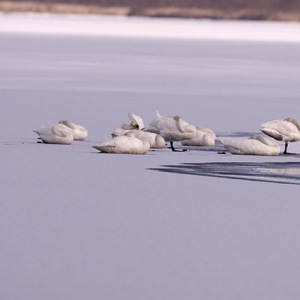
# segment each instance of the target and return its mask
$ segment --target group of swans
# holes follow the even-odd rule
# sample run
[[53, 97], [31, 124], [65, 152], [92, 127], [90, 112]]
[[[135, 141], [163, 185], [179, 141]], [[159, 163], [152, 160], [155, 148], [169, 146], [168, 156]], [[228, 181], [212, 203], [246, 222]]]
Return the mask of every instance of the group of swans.
[[[280, 154], [280, 146], [276, 143], [269, 140], [262, 136], [253, 136], [249, 139], [237, 140], [229, 139], [225, 139], [221, 140], [224, 146], [228, 149], [230, 153], [234, 154], [253, 155], [267, 155], [274, 156]], [[276, 140], [285, 142], [285, 148], [283, 153], [287, 155], [287, 148], [289, 142], [295, 142], [300, 140], [300, 122], [291, 118], [287, 118], [282, 120], [276, 120], [265, 122], [261, 124], [261, 131]]]
[[[116, 128], [111, 135], [113, 138], [98, 145], [93, 147], [101, 152], [130, 154], [145, 154], [150, 149], [160, 149], [164, 148], [167, 140], [169, 140], [172, 151], [176, 151], [173, 144], [174, 141], [190, 141], [191, 145], [196, 145], [201, 146], [214, 145], [215, 135], [211, 129], [196, 127], [187, 123], [179, 116], [162, 117], [157, 112], [157, 118], [152, 121], [149, 125], [149, 128], [145, 128], [142, 118], [130, 112], [128, 116], [131, 121], [131, 124], [124, 124]], [[143, 142], [142, 144], [136, 140], [137, 139]]]
[[131, 122], [130, 124], [124, 124], [118, 127], [111, 133], [112, 139], [108, 140], [98, 145], [92, 147], [102, 152], [108, 153], [127, 154], [145, 154], [151, 149], [161, 149], [165, 147], [165, 141], [163, 137], [155, 133], [150, 132], [146, 131], [142, 118], [132, 113], [129, 113], [128, 116]]
[[[149, 127], [145, 128], [142, 118], [132, 113], [127, 114], [131, 122], [118, 127], [111, 133], [112, 138], [100, 144], [92, 147], [102, 152], [125, 154], [145, 154], [151, 149], [160, 149], [164, 148], [166, 144], [166, 140], [169, 141], [172, 151], [177, 151], [174, 147], [174, 141], [180, 141], [183, 146], [214, 146], [216, 137], [215, 133], [211, 129], [202, 127], [196, 127], [186, 122], [179, 116], [174, 116], [162, 117], [157, 111], [157, 118], [150, 122]], [[275, 142], [269, 140], [263, 136], [252, 136], [248, 139], [221, 139], [220, 141], [229, 152], [233, 154], [250, 155], [278, 155], [280, 152], [280, 146]], [[44, 143], [65, 144], [70, 144], [75, 140], [84, 140], [88, 134], [87, 129], [80, 125], [77, 125], [67, 120], [63, 120], [52, 126], [40, 129], [35, 131]], [[285, 142], [285, 148], [283, 153], [286, 154], [289, 142], [295, 142], [300, 140], [300, 121], [291, 118], [287, 118], [282, 120], [277, 120], [261, 123], [261, 131], [276, 140]]]
[[84, 140], [88, 136], [88, 132], [86, 128], [80, 125], [75, 124], [72, 122], [68, 120], [61, 120], [56, 124], [52, 126], [42, 128], [33, 132], [37, 133], [44, 143], [55, 144], [61, 144], [70, 145], [73, 141], [74, 140]]
[[173, 142], [176, 141], [181, 141], [181, 145], [192, 146], [213, 146], [215, 143], [215, 136], [214, 132], [210, 129], [201, 127], [196, 127], [193, 125], [191, 125], [185, 121], [179, 116], [173, 116], [163, 117], [156, 111], [157, 118], [152, 121], [149, 125], [148, 131], [156, 133], [160, 135], [167, 140], [169, 140], [172, 151], [176, 151]]

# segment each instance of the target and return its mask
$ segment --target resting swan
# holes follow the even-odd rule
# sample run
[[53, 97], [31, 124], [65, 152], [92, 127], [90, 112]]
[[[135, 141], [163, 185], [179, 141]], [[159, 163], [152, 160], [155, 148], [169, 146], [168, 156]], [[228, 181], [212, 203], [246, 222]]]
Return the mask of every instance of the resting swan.
[[102, 143], [102, 144], [92, 147], [102, 152], [108, 153], [127, 154], [145, 154], [149, 151], [150, 147], [150, 146], [149, 142], [145, 141], [143, 141], [127, 133], [125, 135], [116, 137]]
[[65, 144], [70, 145], [73, 141], [73, 137], [72, 133], [68, 130], [66, 130], [63, 125], [62, 127], [59, 123], [55, 125], [50, 127], [44, 128], [34, 131], [36, 133], [37, 133], [44, 143], [55, 144]]
[[83, 140], [87, 138], [88, 134], [88, 132], [86, 128], [80, 125], [77, 125], [72, 122], [68, 120], [63, 120], [59, 121], [59, 124], [66, 125], [64, 126], [68, 127], [73, 135], [73, 139], [76, 140]]
[[111, 134], [113, 138], [114, 137], [118, 136], [123, 135], [130, 130], [137, 129], [135, 130], [140, 130], [144, 128], [145, 127], [142, 118], [132, 113], [128, 113], [128, 116], [131, 121], [131, 123], [129, 124], [124, 124], [114, 129], [114, 132]]
[[165, 147], [165, 141], [163, 137], [158, 134], [144, 131], [145, 130], [131, 130], [127, 132], [127, 133], [143, 141], [145, 141], [149, 142], [151, 150], [152, 149], [161, 149]]
[[156, 133], [160, 135], [164, 138], [170, 141], [172, 151], [176, 151], [173, 145], [173, 141], [180, 141], [194, 138], [196, 135], [196, 126], [190, 125], [186, 122], [179, 116], [171, 117], [173, 116], [167, 117], [161, 117], [157, 112], [157, 118], [151, 122], [147, 131], [150, 132]]
[[196, 127], [197, 131], [196, 136], [193, 138], [189, 140], [185, 140], [181, 142], [182, 145], [187, 146], [214, 146], [215, 144], [215, 140], [216, 136], [214, 132], [211, 129], [207, 128], [200, 127]]
[[267, 122], [261, 124], [261, 131], [267, 135], [279, 141], [284, 141], [285, 143], [285, 149], [283, 153], [287, 155], [287, 151], [288, 143], [291, 142], [295, 142], [300, 140], [300, 122], [297, 120], [291, 118], [287, 118], [283, 120], [275, 120]]
[[256, 155], [271, 156], [275, 156], [279, 154], [280, 152], [280, 146], [276, 143], [269, 140], [262, 136], [252, 136], [248, 139], [221, 139], [222, 144], [228, 149], [230, 153], [234, 154], [247, 155]]

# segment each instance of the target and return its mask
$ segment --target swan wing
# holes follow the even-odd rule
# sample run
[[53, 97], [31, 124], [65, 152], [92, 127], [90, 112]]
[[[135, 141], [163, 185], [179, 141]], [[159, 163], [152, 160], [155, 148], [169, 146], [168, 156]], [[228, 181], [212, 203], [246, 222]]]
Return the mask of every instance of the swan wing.
[[185, 146], [214, 146], [215, 144], [215, 134], [210, 129], [206, 130], [202, 130], [204, 129], [208, 129], [206, 128], [197, 127], [197, 130], [196, 135], [194, 138], [187, 140], [182, 141], [181, 144]]
[[165, 140], [158, 134], [141, 130], [132, 130], [127, 133], [129, 134], [141, 140], [141, 141], [145, 141], [149, 143], [150, 144], [150, 148], [155, 149], [160, 149], [164, 148], [165, 144]]
[[209, 129], [210, 128], [200, 127], [196, 127], [197, 131], [203, 132], [204, 133], [209, 134], [213, 136], [215, 138], [216, 136], [213, 130]]
[[171, 130], [177, 130], [176, 127], [176, 121], [171, 117], [165, 117], [163, 118], [157, 118], [151, 121], [147, 130], [147, 132], [150, 132], [159, 134], [165, 138], [165, 132], [167, 132]]
[[241, 142], [240, 140], [226, 139], [220, 139], [221, 142], [230, 153], [235, 154], [243, 154], [243, 152], [241, 148]]
[[120, 127], [115, 128], [113, 132], [111, 133], [112, 137], [115, 137], [123, 135], [127, 133], [128, 132], [129, 132], [128, 128], [127, 130], [120, 126]]
[[282, 141], [284, 137], [281, 133], [274, 129], [266, 127], [262, 127], [261, 130], [263, 133], [279, 141]]

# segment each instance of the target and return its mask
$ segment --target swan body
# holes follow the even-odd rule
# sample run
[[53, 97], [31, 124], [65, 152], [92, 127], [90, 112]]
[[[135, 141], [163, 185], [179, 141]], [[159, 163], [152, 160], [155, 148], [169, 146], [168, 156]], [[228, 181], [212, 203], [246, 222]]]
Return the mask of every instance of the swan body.
[[280, 152], [280, 147], [277, 143], [273, 142], [262, 136], [252, 136], [248, 139], [222, 139], [221, 141], [224, 146], [228, 149], [230, 153], [234, 154], [247, 155], [256, 155], [271, 156], [275, 156], [279, 154]]
[[261, 131], [267, 135], [279, 141], [284, 141], [285, 143], [285, 148], [284, 152], [286, 155], [287, 151], [288, 143], [291, 142], [295, 142], [300, 140], [300, 122], [297, 120], [290, 118], [285, 118], [287, 119], [279, 120], [275, 120], [267, 122], [261, 124]]
[[131, 121], [131, 123], [129, 124], [124, 124], [114, 129], [114, 132], [111, 134], [113, 138], [114, 137], [126, 134], [129, 131], [134, 129], [136, 130], [140, 130], [144, 128], [145, 128], [142, 118], [132, 113], [128, 113], [128, 116]]
[[196, 127], [197, 131], [196, 136], [193, 138], [189, 140], [185, 140], [181, 142], [182, 145], [187, 146], [214, 146], [215, 144], [215, 140], [216, 136], [214, 132], [211, 129], [207, 128], [200, 127]]
[[151, 150], [152, 149], [161, 149], [165, 147], [165, 141], [163, 137], [158, 134], [144, 131], [145, 130], [132, 130], [127, 133], [143, 141], [145, 141], [149, 142]]
[[162, 117], [157, 112], [157, 118], [152, 121], [149, 125], [148, 132], [156, 133], [160, 135], [164, 138], [170, 141], [172, 151], [175, 151], [173, 144], [174, 141], [181, 141], [194, 138], [196, 135], [196, 127], [187, 123], [179, 116]]
[[126, 135], [116, 137], [102, 143], [102, 144], [92, 147], [102, 152], [108, 153], [127, 154], [145, 154], [149, 151], [150, 147], [150, 146], [149, 142], [145, 141], [143, 141], [127, 133]]
[[65, 144], [70, 145], [73, 141], [73, 135], [70, 131], [70, 130], [64, 128], [64, 126], [60, 126], [60, 124], [56, 124], [56, 125], [49, 127], [43, 128], [35, 131], [33, 132], [37, 133], [44, 143], [55, 144]]
[[66, 125], [64, 126], [68, 127], [73, 135], [73, 139], [76, 140], [83, 140], [87, 138], [88, 134], [88, 132], [86, 128], [80, 125], [75, 124], [72, 122], [68, 120], [63, 120], [59, 121], [59, 124]]

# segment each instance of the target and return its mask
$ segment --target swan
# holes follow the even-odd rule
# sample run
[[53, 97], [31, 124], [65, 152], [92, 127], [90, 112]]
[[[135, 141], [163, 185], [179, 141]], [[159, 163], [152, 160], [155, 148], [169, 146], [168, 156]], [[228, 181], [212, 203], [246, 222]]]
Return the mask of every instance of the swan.
[[285, 149], [283, 153], [287, 155], [287, 151], [288, 143], [291, 142], [295, 142], [300, 140], [300, 122], [297, 120], [290, 118], [285, 118], [287, 119], [268, 121], [270, 122], [265, 122], [261, 124], [261, 131], [267, 135], [279, 141], [284, 141], [285, 143]]
[[80, 125], [77, 125], [72, 122], [68, 120], [62, 120], [57, 124], [61, 124], [64, 125], [69, 128], [73, 135], [73, 139], [76, 140], [83, 140], [87, 138], [88, 134], [88, 132], [86, 128]]
[[35, 131], [33, 132], [37, 133], [44, 143], [55, 144], [65, 144], [70, 145], [73, 141], [73, 135], [70, 131], [65, 129], [63, 125], [62, 127], [59, 123], [55, 125], [50, 127], [43, 128]]
[[280, 152], [280, 147], [277, 143], [273, 142], [262, 136], [258, 136], [254, 135], [255, 136], [252, 136], [248, 139], [221, 139], [222, 144], [228, 149], [230, 153], [234, 154], [247, 155], [256, 155], [271, 156], [275, 156], [279, 154]]
[[165, 147], [165, 141], [163, 137], [158, 134], [150, 132], [146, 132], [144, 128], [143, 130], [131, 130], [127, 133], [143, 141], [145, 141], [144, 140], [149, 142], [151, 150], [152, 149], [161, 149]]
[[102, 152], [108, 153], [127, 154], [145, 154], [149, 151], [150, 147], [150, 146], [149, 142], [145, 141], [143, 141], [135, 137], [130, 134], [126, 133], [126, 134], [122, 136], [118, 136], [93, 147], [94, 148]]
[[157, 118], [152, 121], [149, 125], [148, 132], [156, 133], [160, 135], [164, 138], [170, 141], [172, 151], [176, 151], [173, 145], [173, 141], [181, 141], [194, 138], [196, 135], [196, 126], [190, 125], [186, 122], [179, 116], [162, 117], [157, 112]]
[[128, 117], [131, 121], [131, 123], [129, 124], [124, 124], [114, 129], [113, 133], [111, 134], [113, 138], [114, 137], [118, 136], [123, 135], [129, 131], [134, 129], [136, 130], [140, 130], [144, 128], [145, 128], [142, 118], [132, 113], [128, 113]]
[[215, 144], [215, 140], [216, 136], [214, 132], [211, 129], [202, 127], [196, 127], [197, 131], [196, 136], [193, 138], [189, 140], [185, 140], [181, 142], [182, 145], [187, 146], [214, 146]]

